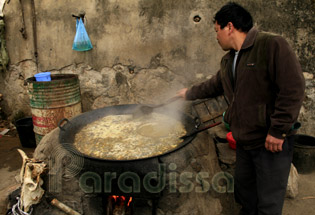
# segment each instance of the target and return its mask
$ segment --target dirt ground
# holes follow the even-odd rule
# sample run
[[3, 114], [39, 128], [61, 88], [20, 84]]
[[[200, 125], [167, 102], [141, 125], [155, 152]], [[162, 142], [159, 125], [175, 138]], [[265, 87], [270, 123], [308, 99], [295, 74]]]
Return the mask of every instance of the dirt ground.
[[[17, 135], [13, 132], [10, 133], [12, 134], [0, 137], [0, 214], [5, 214], [6, 209], [5, 200], [9, 193], [16, 189], [19, 185], [17, 179], [19, 175], [20, 168], [22, 164], [22, 160], [17, 150], [18, 148], [24, 150], [29, 157], [33, 157], [34, 148], [23, 148], [20, 143]], [[304, 175], [300, 174], [299, 181], [299, 192], [298, 196], [294, 199], [286, 199], [284, 204], [283, 215], [300, 215], [298, 214], [308, 215], [315, 214], [315, 172]]]
[[33, 157], [34, 148], [23, 148], [20, 143], [17, 134], [12, 136], [4, 136], [0, 137], [0, 214], [5, 214], [5, 210], [6, 206], [5, 204], [5, 200], [10, 193], [20, 186], [18, 181], [19, 177], [20, 169], [22, 165], [22, 159], [20, 155], [16, 149], [22, 149], [29, 157]]
[[286, 199], [284, 205], [283, 211], [283, 215], [310, 215], [315, 214], [315, 172], [310, 173], [312, 174], [299, 174], [299, 193], [295, 199]]

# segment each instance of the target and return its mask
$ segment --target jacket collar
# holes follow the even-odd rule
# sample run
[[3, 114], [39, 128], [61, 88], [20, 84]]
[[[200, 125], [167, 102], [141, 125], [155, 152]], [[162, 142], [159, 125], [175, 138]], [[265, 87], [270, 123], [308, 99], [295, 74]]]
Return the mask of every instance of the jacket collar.
[[241, 49], [246, 49], [252, 46], [253, 46], [255, 40], [258, 33], [258, 30], [254, 27], [252, 27], [248, 32], [244, 41], [242, 45]]
[[[246, 49], [252, 46], [253, 46], [254, 43], [257, 35], [258, 34], [258, 30], [254, 27], [252, 27], [248, 32], [244, 41], [242, 45], [241, 50]], [[234, 56], [234, 52], [235, 52], [233, 49], [231, 50], [224, 56], [223, 55], [223, 59], [228, 60], [226, 59], [230, 59], [231, 56]]]

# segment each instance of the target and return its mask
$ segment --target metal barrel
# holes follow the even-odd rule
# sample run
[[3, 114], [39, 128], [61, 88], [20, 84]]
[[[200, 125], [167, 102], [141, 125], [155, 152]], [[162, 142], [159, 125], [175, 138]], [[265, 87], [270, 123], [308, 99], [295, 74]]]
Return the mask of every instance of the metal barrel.
[[43, 136], [51, 131], [57, 127], [60, 120], [64, 118], [70, 118], [79, 114], [82, 113], [82, 109], [81, 100], [79, 80], [77, 75], [73, 74], [55, 74], [51, 76], [51, 81], [43, 82], [37, 82], [34, 77], [28, 78], [27, 81], [28, 88], [28, 92], [30, 99], [30, 103], [34, 128], [36, 143], [38, 145]]

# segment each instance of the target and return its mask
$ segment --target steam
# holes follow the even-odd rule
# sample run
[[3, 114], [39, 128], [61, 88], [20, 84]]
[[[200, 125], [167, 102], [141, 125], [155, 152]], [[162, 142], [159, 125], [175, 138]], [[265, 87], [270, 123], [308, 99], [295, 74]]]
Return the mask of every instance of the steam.
[[[175, 128], [174, 127], [178, 126], [178, 122], [182, 122], [183, 125], [183, 118], [185, 110], [187, 106], [187, 101], [186, 101], [182, 98], [179, 99], [177, 99], [177, 100], [158, 108], [154, 108], [154, 112], [156, 112], [170, 117], [164, 118], [163, 117], [163, 121], [161, 121], [157, 124], [161, 125], [160, 129], [162, 130], [160, 131], [165, 131], [165, 129], [173, 130]], [[173, 90], [165, 95], [166, 96], [161, 96], [162, 98], [166, 98], [161, 101], [160, 100], [160, 104], [165, 102], [169, 99], [175, 96], [177, 91]], [[155, 127], [158, 129], [160, 127]], [[159, 104], [159, 103], [156, 103], [156, 105]]]

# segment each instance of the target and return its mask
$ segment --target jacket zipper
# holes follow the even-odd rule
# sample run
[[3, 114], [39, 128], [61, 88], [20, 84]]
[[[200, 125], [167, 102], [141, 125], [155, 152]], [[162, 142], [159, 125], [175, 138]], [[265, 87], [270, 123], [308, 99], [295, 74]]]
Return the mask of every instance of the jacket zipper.
[[[239, 74], [237, 72], [237, 67], [238, 67], [241, 56], [242, 54], [240, 49], [238, 56], [235, 67], [235, 77], [233, 81], [234, 81], [233, 96], [232, 100], [234, 107], [234, 112], [236, 120], [235, 120], [237, 123], [236, 128], [237, 126], [236, 131], [239, 131], [241, 128], [240, 122], [238, 118], [237, 107], [236, 102], [235, 104], [235, 100], [237, 89], [237, 81]], [[234, 134], [232, 131], [233, 138], [235, 139], [239, 139], [239, 132], [235, 132]]]

